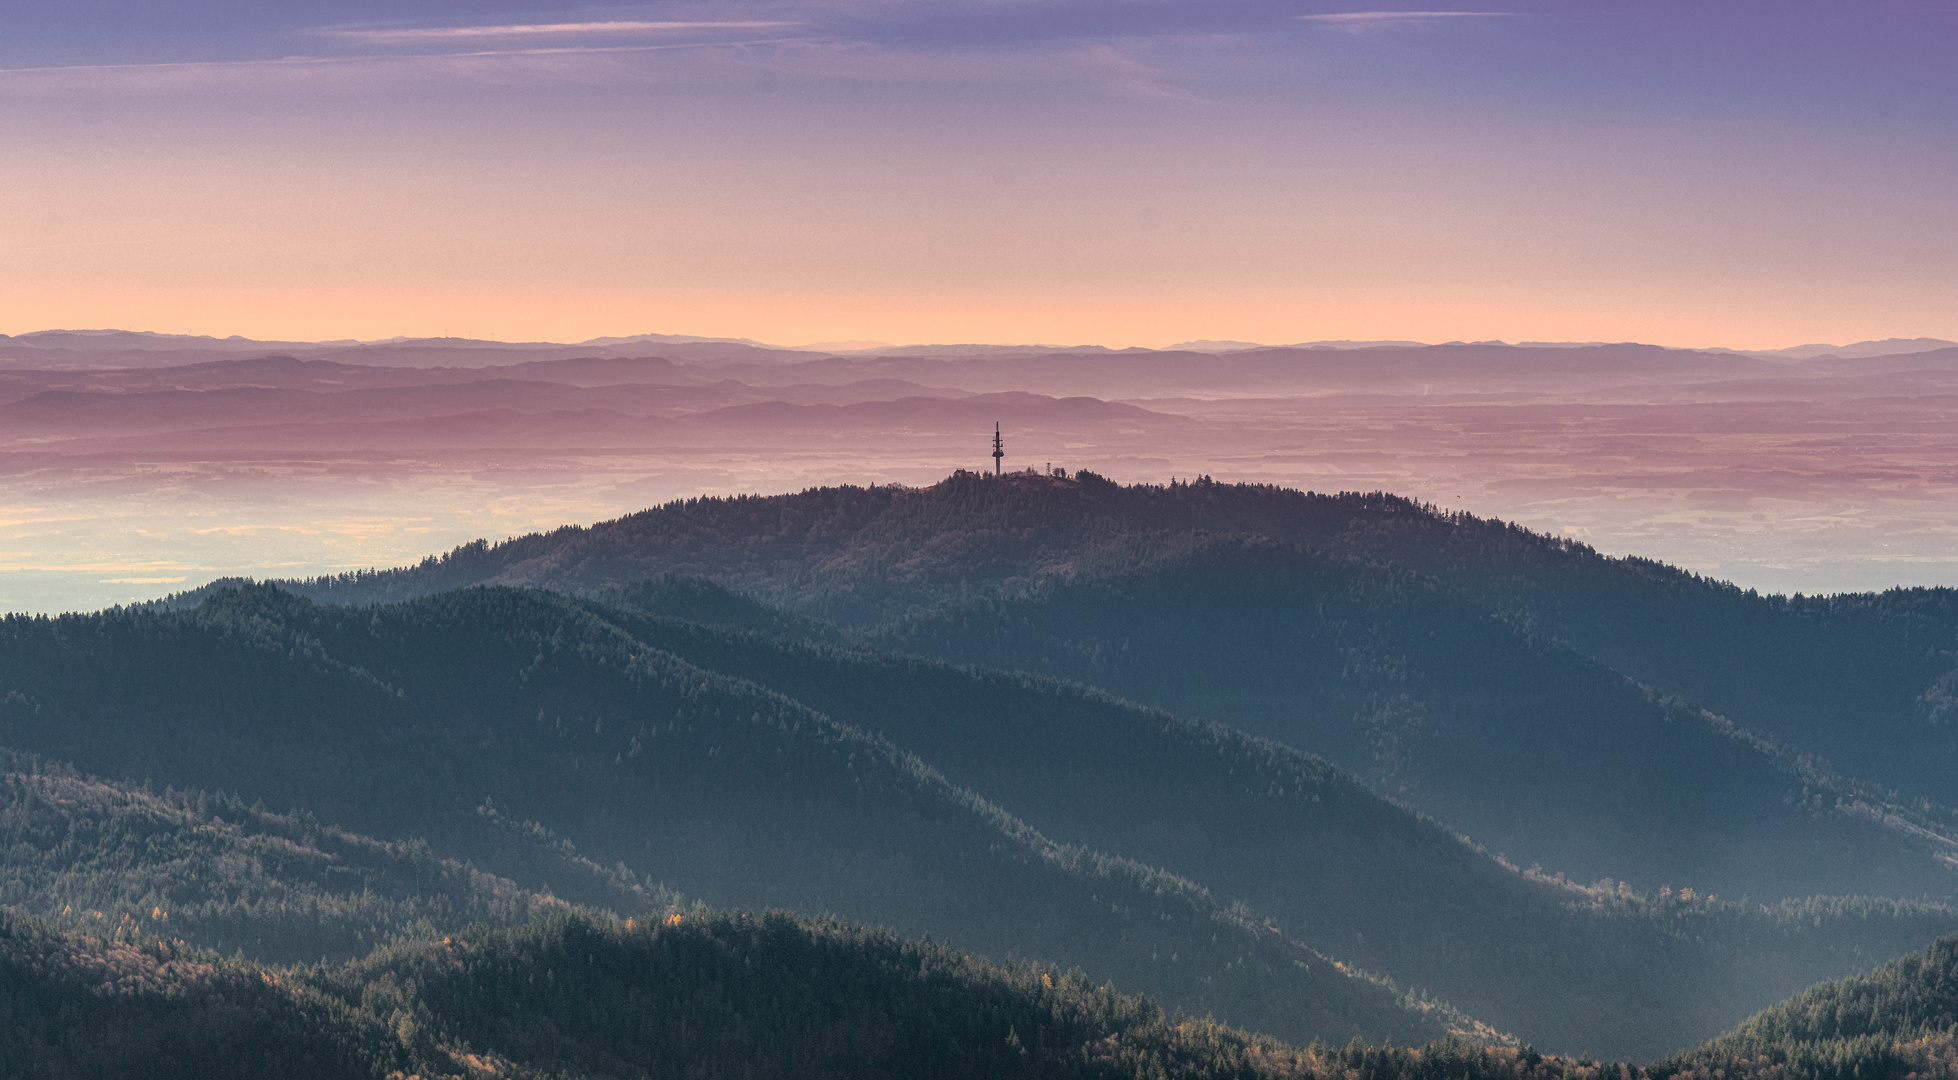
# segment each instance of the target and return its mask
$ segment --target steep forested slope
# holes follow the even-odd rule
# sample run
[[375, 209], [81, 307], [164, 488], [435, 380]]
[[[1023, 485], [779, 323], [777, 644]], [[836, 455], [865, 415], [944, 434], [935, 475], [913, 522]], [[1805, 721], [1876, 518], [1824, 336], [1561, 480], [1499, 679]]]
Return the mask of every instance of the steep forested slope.
[[347, 1014], [326, 1001], [300, 999], [255, 969], [165, 943], [136, 944], [60, 934], [0, 910], [0, 1077], [57, 1080], [134, 1075], [165, 1080], [256, 1080], [263, 1077], [334, 1080], [381, 1076], [399, 1060], [382, 1025]]
[[1463, 515], [1393, 513], [1362, 517], [1328, 549], [1416, 569], [1481, 604], [1559, 639], [1624, 673], [1670, 693], [1682, 694], [1738, 723], [1826, 757], [1849, 774], [1958, 806], [1958, 659], [1958, 590], [1917, 588], [1835, 596], [1764, 596], [1650, 560], [1606, 557], [1586, 546]]
[[1958, 806], [1958, 724], [1948, 723], [1958, 687], [1958, 591], [1902, 590], [1877, 596], [1806, 598], [1761, 597], [1642, 559], [1609, 559], [1581, 545], [1466, 515], [1445, 514], [1387, 495], [1318, 495], [1255, 485], [1194, 484], [1119, 486], [1086, 473], [1074, 478], [1023, 474], [997, 479], [962, 473], [928, 489], [829, 488], [776, 497], [688, 500], [597, 525], [460, 548], [417, 567], [293, 584], [315, 598], [351, 602], [406, 597], [483, 581], [588, 591], [661, 571], [699, 575], [841, 625], [870, 626], [973, 593], [1012, 595], [1033, 582], [1131, 570], [1171, 537], [1246, 535], [1415, 571], [1487, 609], [1524, 624], [1664, 693], [1676, 694], [1880, 786]]
[[417, 837], [485, 869], [581, 903], [614, 903], [615, 881], [538, 865], [534, 835], [554, 836], [586, 858], [719, 902], [838, 912], [987, 951], [1080, 965], [1121, 985], [1283, 1035], [1389, 1034], [1403, 1041], [1446, 1031], [1458, 1021], [1444, 1008], [1415, 1008], [1271, 929], [1249, 911], [1224, 908], [1197, 885], [1128, 860], [1055, 843], [891, 745], [742, 679], [710, 672], [643, 643], [582, 605], [538, 591], [473, 590], [383, 609], [322, 608], [267, 587], [220, 595], [193, 611], [8, 620], [0, 626], [0, 742], [111, 777], [234, 793], [395, 842]]
[[996, 966], [943, 948], [828, 923], [698, 913], [636, 928], [572, 918], [444, 945], [391, 950], [321, 980], [323, 990], [351, 1003], [367, 999], [376, 983], [412, 988], [400, 1008], [415, 1015], [424, 1045], [465, 1047], [484, 1057], [564, 1070], [572, 1075], [848, 1077], [1139, 1076], [1278, 1076], [1295, 1054], [1270, 1042], [1207, 1024], [1172, 1024], [1152, 1003], [1119, 995], [1072, 972]]
[[[960, 784], [1011, 806], [1039, 828], [1168, 868], [1275, 918], [1283, 930], [1442, 996], [1495, 1023], [1556, 1045], [1650, 1054], [1685, 1032], [1812, 982], [1917, 944], [1941, 925], [1940, 911], [1857, 902], [1763, 908], [1690, 898], [1640, 899], [1614, 888], [1577, 890], [1507, 870], [1430, 822], [1390, 807], [1322, 760], [1214, 723], [1192, 722], [1118, 702], [1092, 690], [998, 671], [958, 669], [916, 658], [805, 643], [662, 616], [629, 622], [613, 612], [636, 638], [706, 667], [751, 678], [921, 754]], [[606, 593], [610, 604], [757, 624], [764, 621], [730, 598], [710, 599], [697, 581], [649, 581]]]
[[1822, 892], [1942, 897], [1958, 886], [1951, 816], [1905, 806], [1721, 723], [1688, 702], [1667, 699], [1557, 641], [1538, 636], [1415, 573], [1256, 538], [1170, 540], [1134, 568], [1111, 573], [1084, 571], [1007, 598], [952, 601], [866, 636], [882, 646], [1088, 682], [1183, 715], [1219, 719], [1331, 757], [1373, 783], [1523, 863], [1540, 863], [1588, 880], [1614, 875], [1645, 889], [1684, 884], [1725, 895], [1792, 897]]
[[1681, 1071], [1710, 1078], [1718, 1070], [1729, 1076], [1787, 1077], [1791, 1080], [1859, 1080], [1912, 1075], [1928, 1077], [1958, 1074], [1958, 935], [1939, 939], [1922, 952], [1894, 960], [1870, 974], [1817, 985], [1754, 1016], [1731, 1031], [1690, 1052], [1660, 1064], [1654, 1072]]
[[1210, 1023], [1166, 1016], [1153, 1002], [1117, 994], [1073, 972], [991, 963], [946, 948], [825, 920], [729, 915], [701, 908], [644, 921], [577, 913], [388, 947], [358, 961], [305, 968], [259, 966], [162, 941], [131, 942], [52, 929], [0, 912], [0, 1076], [49, 1078], [137, 1075], [155, 1077], [549, 1077], [838, 1078], [987, 1077], [1375, 1080], [1877, 1080], [1948, 1077], [1958, 1071], [1958, 939], [1949, 938], [1867, 976], [1811, 988], [1698, 1049], [1648, 1067], [1541, 1055], [1533, 1049], [1442, 1043], [1415, 1049], [1315, 1043], [1300, 1049]]
[[[437, 937], [477, 925], [519, 925], [571, 905], [553, 894], [540, 894], [437, 853], [424, 842], [383, 842], [323, 824], [308, 814], [283, 816], [245, 805], [239, 797], [196, 791], [153, 791], [76, 774], [71, 768], [8, 754], [0, 780], [0, 907], [34, 916], [49, 925], [122, 942], [172, 941], [278, 964], [356, 958], [385, 943]], [[499, 857], [560, 890], [589, 898], [622, 915], [643, 917], [677, 910], [679, 896], [578, 857], [540, 838], [511, 831]]]
[[646, 923], [572, 914], [383, 950], [359, 962], [307, 969], [263, 968], [162, 943], [135, 945], [58, 933], [0, 912], [0, 1076], [62, 1079], [100, 1076], [358, 1078], [402, 1077], [623, 1078], [909, 1080], [914, 1077], [1253, 1078], [1299, 1075], [1315, 1059], [1278, 1043], [1210, 1023], [1173, 1020], [1151, 1002], [1114, 993], [1073, 973], [992, 964], [949, 949], [829, 922], [731, 916], [702, 910]]
[[[1816, 977], [1857, 969], [1951, 928], [1949, 910], [1856, 902], [1777, 910], [1680, 896], [1642, 898], [1527, 879], [1305, 754], [1212, 724], [1185, 722], [1076, 688], [859, 651], [846, 652], [521, 590], [470, 590], [379, 609], [323, 607], [262, 587], [217, 596], [197, 610], [9, 621], [0, 628], [0, 741], [114, 777], [237, 794], [394, 842], [425, 837], [438, 851], [564, 899], [618, 908], [617, 883], [642, 877], [715, 902], [834, 911], [987, 950], [1078, 964], [1121, 985], [1287, 1035], [1392, 1033], [1402, 1041], [1462, 1024], [1444, 1009], [1413, 1010], [1296, 942], [1309, 942], [1435, 994], [1466, 993], [1502, 1025], [1549, 1044], [1641, 1055], [1679, 1046]], [[776, 630], [803, 625], [699, 582], [665, 582], [614, 599]], [[579, 875], [540, 862], [538, 836], [576, 847]], [[1040, 824], [1031, 827], [998, 807], [1019, 804]], [[908, 750], [945, 762], [951, 781]]]

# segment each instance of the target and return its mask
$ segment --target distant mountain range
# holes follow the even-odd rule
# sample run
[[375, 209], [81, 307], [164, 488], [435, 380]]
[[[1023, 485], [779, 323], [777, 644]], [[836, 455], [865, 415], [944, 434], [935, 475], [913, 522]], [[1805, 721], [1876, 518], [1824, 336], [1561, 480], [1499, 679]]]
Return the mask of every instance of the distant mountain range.
[[[1132, 347], [1117, 349], [1096, 345], [1013, 344], [889, 344], [864, 340], [784, 347], [738, 337], [711, 337], [652, 333], [594, 338], [577, 343], [507, 342], [454, 338], [393, 338], [370, 341], [342, 340], [312, 342], [253, 340], [234, 335], [226, 338], [117, 330], [47, 330], [0, 336], [0, 360], [19, 367], [34, 360], [107, 365], [149, 366], [141, 358], [152, 353], [204, 353], [214, 356], [246, 352], [323, 353], [367, 362], [402, 363], [419, 354], [427, 361], [443, 355], [457, 363], [506, 352], [573, 355], [648, 347], [693, 346], [695, 356], [729, 355], [726, 350], [698, 347], [731, 346], [761, 355], [811, 353], [871, 357], [883, 356], [982, 357], [1061, 353], [1125, 355], [1156, 352], [1226, 353], [1273, 349], [1342, 350], [1413, 349], [1428, 347], [1425, 343], [1400, 340], [1326, 340], [1276, 345], [1230, 340], [1193, 340], [1155, 349]], [[1676, 350], [1686, 352], [1727, 353], [1772, 359], [1797, 360], [1891, 356], [1958, 347], [1958, 342], [1924, 337], [1864, 341], [1842, 346], [1811, 344], [1773, 350], [1739, 350], [1717, 347]], [[1557, 349], [1596, 348], [1613, 342], [1456, 342], [1445, 344]]]

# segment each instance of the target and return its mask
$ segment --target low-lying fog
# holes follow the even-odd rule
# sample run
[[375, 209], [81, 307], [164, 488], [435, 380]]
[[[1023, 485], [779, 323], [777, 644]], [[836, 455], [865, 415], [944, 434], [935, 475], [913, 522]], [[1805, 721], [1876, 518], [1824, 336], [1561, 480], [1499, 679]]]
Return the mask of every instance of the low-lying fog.
[[780, 492], [827, 483], [931, 484], [956, 468], [989, 469], [992, 423], [1002, 424], [1009, 468], [1090, 469], [1126, 483], [1207, 476], [1327, 491], [1380, 489], [1582, 540], [1608, 553], [1647, 555], [1765, 591], [1827, 592], [1958, 583], [1958, 348], [1876, 357], [1795, 361], [1631, 346], [1555, 349], [1479, 345], [1373, 349], [823, 357], [725, 345], [499, 348], [458, 343], [291, 349], [299, 359], [263, 359], [268, 348], [148, 350], [26, 346], [0, 348], [0, 610], [82, 610], [163, 595], [222, 575], [301, 576], [409, 562], [469, 540], [598, 521], [689, 495]]

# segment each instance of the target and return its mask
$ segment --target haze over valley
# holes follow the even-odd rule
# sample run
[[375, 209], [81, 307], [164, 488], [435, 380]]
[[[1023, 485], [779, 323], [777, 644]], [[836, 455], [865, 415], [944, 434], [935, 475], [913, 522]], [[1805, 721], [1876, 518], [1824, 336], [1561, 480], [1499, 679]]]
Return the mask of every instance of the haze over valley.
[[931, 484], [954, 469], [987, 467], [991, 424], [1002, 424], [1011, 468], [1090, 470], [1129, 483], [1198, 476], [1334, 492], [1383, 490], [1582, 541], [1610, 554], [1651, 556], [1760, 591], [1823, 593], [1955, 581], [1958, 346], [1927, 339], [1757, 355], [1625, 345], [1511, 347], [1501, 344], [1165, 350], [890, 347], [838, 354], [676, 338], [559, 346], [450, 341], [307, 345], [112, 333], [20, 335], [0, 342], [0, 602], [12, 610], [76, 610], [157, 597], [217, 576], [298, 577], [404, 563], [467, 541], [605, 519], [677, 498], [843, 483]]

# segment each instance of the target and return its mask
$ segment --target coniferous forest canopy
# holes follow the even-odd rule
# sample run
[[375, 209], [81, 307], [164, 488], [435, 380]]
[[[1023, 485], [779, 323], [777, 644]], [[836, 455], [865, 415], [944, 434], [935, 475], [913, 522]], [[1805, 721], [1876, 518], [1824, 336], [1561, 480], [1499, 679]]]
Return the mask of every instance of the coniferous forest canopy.
[[1354, 1080], [1667, 1080], [1673, 1076], [1861, 1080], [1958, 1072], [1958, 600], [1936, 588], [1814, 598], [1762, 596], [1670, 567], [1377, 493], [1329, 495], [1209, 481], [1125, 487], [1089, 473], [1034, 473], [673, 503], [599, 525], [471, 545], [399, 570], [279, 582], [222, 581], [153, 605], [0, 621], [0, 1072], [8, 1076], [1305, 1076]]

